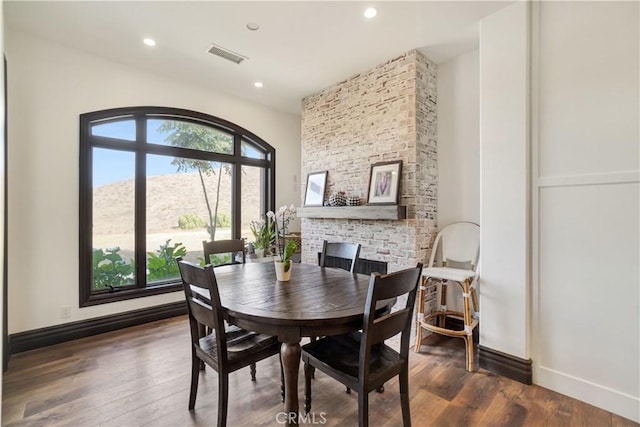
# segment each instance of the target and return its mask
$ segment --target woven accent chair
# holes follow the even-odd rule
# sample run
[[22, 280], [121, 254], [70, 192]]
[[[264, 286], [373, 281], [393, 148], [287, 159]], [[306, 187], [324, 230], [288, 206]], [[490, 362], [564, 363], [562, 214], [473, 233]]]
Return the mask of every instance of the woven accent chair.
[[[445, 227], [437, 234], [428, 266], [422, 273], [423, 279], [418, 295], [418, 309], [417, 314], [415, 351], [419, 353], [422, 341], [423, 329], [448, 336], [464, 338], [466, 346], [466, 369], [471, 372], [475, 370], [474, 355], [473, 331], [479, 324], [479, 311], [477, 289], [478, 276], [477, 272], [479, 255], [479, 226], [471, 222], [456, 222]], [[439, 296], [440, 304], [439, 310], [432, 313], [424, 314], [426, 291], [427, 286], [433, 282], [438, 282], [440, 289]], [[464, 310], [461, 312], [447, 309], [447, 287], [450, 282], [458, 285], [462, 292]], [[464, 329], [456, 330], [446, 327], [446, 320], [450, 315], [464, 320]]]

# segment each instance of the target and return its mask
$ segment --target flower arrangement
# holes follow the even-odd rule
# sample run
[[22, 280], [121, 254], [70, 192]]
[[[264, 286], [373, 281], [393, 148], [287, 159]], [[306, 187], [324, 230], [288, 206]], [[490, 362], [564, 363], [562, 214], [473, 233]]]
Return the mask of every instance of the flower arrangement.
[[295, 219], [296, 209], [294, 205], [280, 207], [277, 212], [271, 211], [267, 212], [267, 218], [274, 221], [275, 226], [275, 230], [278, 249], [278, 253], [280, 257], [280, 261], [284, 263], [284, 271], [288, 272], [291, 265], [291, 257], [297, 248], [297, 244], [294, 240], [286, 241], [287, 229], [290, 222]]
[[253, 246], [257, 249], [265, 250], [264, 251], [267, 256], [270, 252], [271, 243], [275, 235], [275, 223], [262, 219], [259, 221], [251, 221], [250, 228], [254, 238]]

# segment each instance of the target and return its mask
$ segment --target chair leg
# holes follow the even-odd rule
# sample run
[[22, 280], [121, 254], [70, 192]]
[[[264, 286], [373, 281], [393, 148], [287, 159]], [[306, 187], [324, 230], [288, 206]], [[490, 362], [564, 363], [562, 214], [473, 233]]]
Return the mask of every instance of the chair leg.
[[417, 303], [416, 326], [416, 339], [415, 343], [414, 352], [419, 353], [422, 342], [422, 327], [420, 323], [424, 315], [424, 292], [423, 288], [426, 286], [426, 282], [424, 276], [421, 282], [421, 286], [419, 287], [418, 294], [416, 299]]
[[466, 370], [469, 372], [473, 372], [475, 368], [474, 358], [475, 360], [474, 352], [474, 348], [473, 335], [469, 335], [464, 337], [465, 344], [466, 350]]
[[419, 320], [416, 323], [416, 334], [414, 352], [419, 353], [420, 351], [421, 346], [422, 342], [422, 327]]
[[[440, 301], [440, 311], [443, 313], [446, 311], [447, 301], [447, 282], [442, 280], [440, 287], [441, 292]], [[438, 326], [444, 328], [446, 320], [446, 314], [440, 314], [438, 317]]]
[[368, 427], [368, 394], [365, 390], [361, 390], [358, 394], [358, 417], [359, 427]]
[[305, 414], [309, 414], [311, 407], [311, 388], [312, 370], [314, 369], [309, 363], [305, 363], [304, 367], [305, 379], [305, 389], [304, 408]]
[[399, 375], [399, 383], [401, 404], [403, 420], [403, 427], [411, 427], [410, 402], [409, 396], [408, 375], [408, 366], [406, 361]]
[[194, 408], [196, 399], [200, 371], [201, 359], [197, 358], [195, 354], [192, 354], [192, 369], [190, 394], [189, 401], [189, 405], [188, 407], [190, 411]]
[[[311, 367], [312, 371], [311, 372], [311, 378], [315, 378], [315, 367]], [[310, 342], [315, 342], [317, 339], [317, 337], [313, 336], [311, 337], [310, 338]]]
[[218, 427], [226, 427], [227, 418], [228, 398], [228, 372], [218, 372], [219, 393], [218, 398]]
[[251, 379], [254, 383], [256, 380], [256, 365], [255, 363], [251, 363], [250, 367]]

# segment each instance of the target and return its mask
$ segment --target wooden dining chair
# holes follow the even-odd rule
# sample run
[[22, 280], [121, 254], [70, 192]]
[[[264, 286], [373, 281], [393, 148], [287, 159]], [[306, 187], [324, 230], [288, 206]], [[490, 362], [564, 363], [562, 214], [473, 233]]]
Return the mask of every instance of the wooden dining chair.
[[[323, 248], [321, 253], [319, 265], [322, 267], [328, 266], [329, 257], [341, 259], [345, 261], [344, 267], [340, 267], [354, 274], [361, 247], [361, 244], [345, 243], [341, 243], [329, 242], [325, 240], [323, 243]], [[348, 262], [348, 268], [346, 268], [346, 262]]]
[[[207, 241], [203, 241], [203, 249], [205, 264], [210, 264], [215, 267], [221, 265], [242, 263], [246, 263], [245, 246], [244, 239], [229, 239], [227, 240]], [[230, 259], [228, 262], [224, 259], [216, 262], [212, 262], [212, 255], [222, 255], [230, 254]]]
[[[400, 395], [403, 421], [403, 426], [411, 426], [408, 387], [408, 357], [412, 315], [417, 291], [422, 271], [422, 263], [416, 267], [385, 275], [375, 273], [371, 274], [366, 303], [362, 330], [345, 335], [326, 337], [302, 346], [302, 359], [304, 363], [305, 381], [305, 412], [309, 414], [311, 407], [311, 377], [314, 367], [327, 374], [358, 393], [358, 418], [360, 427], [368, 427], [368, 394], [395, 376], [399, 376]], [[383, 317], [376, 317], [376, 305], [378, 301], [407, 296], [405, 306]], [[383, 341], [401, 333], [400, 347], [398, 352], [387, 345]]]
[[[228, 399], [229, 373], [250, 365], [254, 367], [251, 373], [253, 382], [255, 379], [255, 363], [268, 357], [280, 354], [280, 344], [276, 337], [251, 332], [232, 326], [225, 328], [219, 293], [213, 267], [209, 265], [200, 267], [177, 258], [187, 305], [191, 338], [192, 364], [189, 409], [194, 410], [202, 361], [218, 372], [218, 427], [226, 426]], [[212, 332], [205, 335], [205, 327], [210, 328]], [[210, 296], [208, 303], [202, 294]]]

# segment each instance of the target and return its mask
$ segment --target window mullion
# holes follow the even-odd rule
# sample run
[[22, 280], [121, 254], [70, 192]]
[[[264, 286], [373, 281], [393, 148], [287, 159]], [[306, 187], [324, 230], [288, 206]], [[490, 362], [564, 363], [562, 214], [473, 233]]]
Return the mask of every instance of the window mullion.
[[242, 198], [241, 191], [241, 181], [242, 167], [239, 161], [241, 148], [241, 136], [235, 133], [234, 138], [234, 156], [236, 160], [233, 167], [232, 190], [231, 194], [232, 200], [232, 204], [231, 208], [233, 221], [232, 222], [232, 238], [241, 238], [241, 202]]
[[145, 289], [147, 280], [146, 275], [146, 147], [147, 143], [146, 117], [142, 115], [136, 117], [136, 154], [135, 163], [136, 167], [135, 174], [135, 255], [136, 287]]

